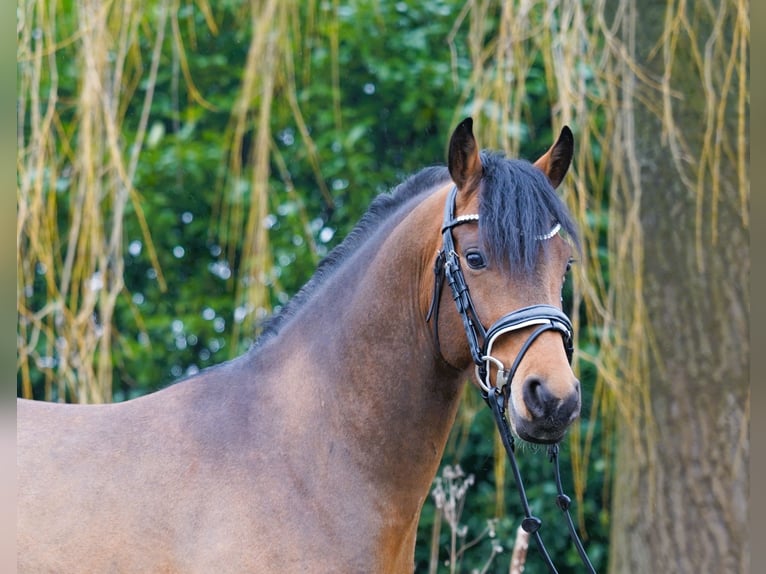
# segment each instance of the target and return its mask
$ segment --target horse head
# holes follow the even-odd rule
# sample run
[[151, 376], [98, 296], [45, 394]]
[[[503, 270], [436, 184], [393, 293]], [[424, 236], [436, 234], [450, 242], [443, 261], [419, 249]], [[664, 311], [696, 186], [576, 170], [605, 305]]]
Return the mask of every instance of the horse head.
[[[443, 228], [443, 246], [436, 261], [437, 284], [443, 272], [457, 306], [458, 314], [444, 312], [435, 329], [437, 344], [446, 362], [457, 367], [476, 363], [476, 381], [484, 393], [495, 392], [504, 394], [512, 428], [522, 439], [537, 443], [554, 443], [559, 441], [572, 421], [579, 415], [581, 403], [580, 385], [571, 368], [572, 325], [561, 309], [563, 283], [577, 245], [576, 231], [567, 210], [554, 191], [568, 170], [573, 152], [573, 136], [566, 126], [550, 149], [534, 163], [507, 159], [500, 155], [479, 151], [469, 117], [457, 127], [450, 140], [448, 166], [454, 186], [447, 200]], [[441, 295], [434, 292], [434, 304], [438, 306]]]

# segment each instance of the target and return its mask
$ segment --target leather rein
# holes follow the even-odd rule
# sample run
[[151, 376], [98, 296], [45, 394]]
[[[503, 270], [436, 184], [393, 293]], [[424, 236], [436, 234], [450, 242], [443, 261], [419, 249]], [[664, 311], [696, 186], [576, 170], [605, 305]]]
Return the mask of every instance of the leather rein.
[[[472, 214], [455, 217], [457, 189], [454, 185], [447, 196], [441, 230], [443, 243], [434, 266], [435, 279], [433, 297], [426, 320], [434, 319], [434, 332], [437, 349], [439, 348], [438, 329], [439, 304], [445, 279], [448, 284], [466, 333], [482, 397], [491, 409], [504, 447], [509, 459], [525, 517], [521, 524], [522, 528], [534, 537], [538, 548], [550, 572], [557, 574], [557, 570], [544, 544], [540, 532], [542, 520], [532, 514], [515, 455], [515, 442], [505, 413], [510, 397], [511, 383], [523, 357], [537, 338], [546, 331], [552, 330], [561, 333], [567, 357], [571, 365], [573, 350], [573, 327], [567, 315], [554, 306], [542, 304], [525, 307], [504, 315], [486, 330], [483, 325], [473, 304], [454, 244], [452, 229], [459, 225], [479, 221], [479, 215]], [[564, 493], [559, 470], [558, 443], [548, 446], [549, 459], [553, 463], [557, 492], [556, 503], [565, 516], [570, 536], [587, 571], [596, 574], [590, 561], [579, 537], [569, 510], [571, 498]], [[494, 342], [502, 335], [530, 327], [536, 327], [523, 345], [509, 369], [491, 354]], [[556, 224], [550, 233], [535, 238], [546, 241], [558, 233], [560, 225]], [[494, 385], [490, 377], [492, 363], [498, 368]]]

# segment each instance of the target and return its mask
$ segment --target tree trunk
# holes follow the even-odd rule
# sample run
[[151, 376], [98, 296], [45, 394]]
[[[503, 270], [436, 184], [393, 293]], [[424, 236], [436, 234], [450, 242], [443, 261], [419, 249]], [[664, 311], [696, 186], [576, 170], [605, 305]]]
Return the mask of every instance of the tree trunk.
[[655, 1], [622, 3], [630, 9], [620, 39], [641, 68], [661, 85], [652, 87], [625, 65], [620, 147], [624, 164], [633, 166], [633, 176], [614, 208], [627, 229], [633, 216], [637, 229], [628, 252], [637, 255], [635, 264], [615, 262], [614, 277], [632, 287], [617, 290], [618, 317], [626, 333], [640, 333], [640, 344], [628, 344], [621, 357], [626, 386], [629, 416], [620, 417], [613, 500], [610, 569], [611, 573], [734, 573], [750, 571], [747, 529], [749, 374], [749, 242], [747, 215], [750, 189], [743, 166], [747, 156], [745, 91], [749, 34], [742, 27], [742, 2], [690, 2], [686, 5]]

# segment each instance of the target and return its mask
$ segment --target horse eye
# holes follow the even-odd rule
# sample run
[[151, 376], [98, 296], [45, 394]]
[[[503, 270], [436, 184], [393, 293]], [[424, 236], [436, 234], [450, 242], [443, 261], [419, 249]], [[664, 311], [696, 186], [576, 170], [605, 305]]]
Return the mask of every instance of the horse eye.
[[466, 261], [469, 267], [473, 269], [481, 269], [487, 266], [484, 257], [481, 252], [477, 251], [468, 251], [465, 256]]
[[574, 260], [573, 259], [569, 259], [566, 267], [565, 273], [569, 273], [571, 269], [574, 262]]

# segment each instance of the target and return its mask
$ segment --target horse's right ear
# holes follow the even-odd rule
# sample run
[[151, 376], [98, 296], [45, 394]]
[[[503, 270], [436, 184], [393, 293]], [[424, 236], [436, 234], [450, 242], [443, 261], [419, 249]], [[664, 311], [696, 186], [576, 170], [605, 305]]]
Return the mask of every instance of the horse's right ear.
[[558, 138], [545, 154], [538, 159], [534, 164], [547, 175], [554, 188], [557, 188], [566, 174], [570, 165], [573, 156], [574, 146], [574, 140], [572, 132], [568, 126], [564, 126]]
[[459, 190], [471, 191], [480, 181], [483, 170], [479, 156], [479, 149], [472, 130], [473, 121], [471, 117], [467, 117], [457, 126], [450, 139], [448, 157], [448, 168], [452, 179], [457, 186]]

